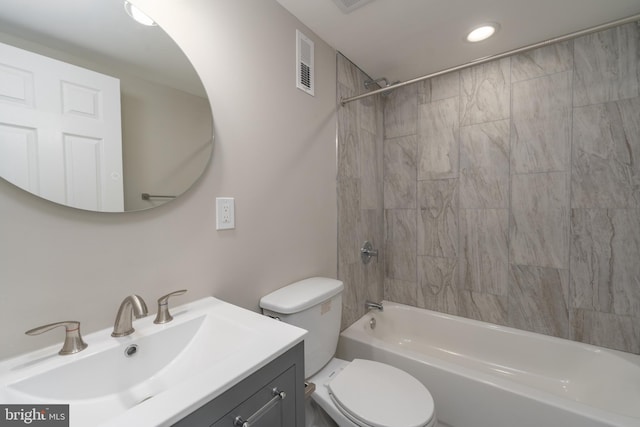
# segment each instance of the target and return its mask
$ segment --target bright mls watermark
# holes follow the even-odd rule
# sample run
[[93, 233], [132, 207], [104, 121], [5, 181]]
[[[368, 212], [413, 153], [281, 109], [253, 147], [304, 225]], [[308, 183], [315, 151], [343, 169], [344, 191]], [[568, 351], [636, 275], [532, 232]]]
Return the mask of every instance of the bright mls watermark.
[[69, 427], [69, 405], [20, 405], [15, 404], [11, 405], [0, 405], [0, 427], [28, 426], [55, 427]]

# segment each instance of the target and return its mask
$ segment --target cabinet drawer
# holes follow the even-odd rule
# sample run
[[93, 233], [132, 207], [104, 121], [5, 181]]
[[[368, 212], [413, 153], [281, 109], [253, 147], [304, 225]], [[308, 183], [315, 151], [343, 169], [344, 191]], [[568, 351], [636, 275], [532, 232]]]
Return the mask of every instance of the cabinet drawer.
[[[173, 427], [233, 427], [237, 416], [246, 421], [259, 410], [262, 415], [257, 419], [251, 418], [251, 427], [295, 427], [304, 425], [304, 348], [301, 342], [259, 370], [173, 425]], [[284, 392], [284, 398], [274, 398], [274, 388], [279, 392]], [[273, 403], [267, 408], [263, 408], [268, 402]]]

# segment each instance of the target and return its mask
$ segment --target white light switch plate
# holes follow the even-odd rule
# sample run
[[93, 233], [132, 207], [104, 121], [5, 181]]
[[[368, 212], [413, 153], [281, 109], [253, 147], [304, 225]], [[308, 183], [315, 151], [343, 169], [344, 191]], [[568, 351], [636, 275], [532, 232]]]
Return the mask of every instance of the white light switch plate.
[[234, 198], [220, 197], [216, 199], [216, 229], [218, 230], [235, 229], [235, 209], [234, 204], [235, 206]]

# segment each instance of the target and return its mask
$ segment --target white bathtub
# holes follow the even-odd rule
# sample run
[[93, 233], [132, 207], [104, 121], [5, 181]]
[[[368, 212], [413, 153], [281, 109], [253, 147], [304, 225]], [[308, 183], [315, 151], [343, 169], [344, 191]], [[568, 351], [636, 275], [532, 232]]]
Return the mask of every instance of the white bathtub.
[[[372, 311], [344, 331], [339, 339], [338, 356], [345, 359], [365, 358], [387, 363], [405, 370], [423, 382], [434, 397], [436, 413], [441, 425], [455, 427], [640, 427], [640, 356], [610, 350], [566, 340], [495, 325], [385, 301], [383, 312]], [[374, 317], [376, 328], [371, 330], [370, 321]]]

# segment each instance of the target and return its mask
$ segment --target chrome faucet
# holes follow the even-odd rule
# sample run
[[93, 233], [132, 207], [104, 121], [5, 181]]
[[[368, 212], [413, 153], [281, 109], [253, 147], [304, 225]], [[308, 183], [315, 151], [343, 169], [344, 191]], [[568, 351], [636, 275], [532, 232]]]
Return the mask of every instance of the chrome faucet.
[[134, 332], [134, 329], [132, 325], [132, 317], [134, 314], [136, 318], [140, 318], [144, 317], [149, 313], [145, 302], [139, 295], [130, 295], [124, 299], [119, 308], [115, 321], [113, 331], [111, 335], [113, 337], [120, 337], [128, 335]]
[[380, 311], [383, 311], [383, 306], [382, 302], [378, 303], [368, 300], [366, 300], [365, 305], [365, 309], [368, 311], [372, 309], [376, 309]]
[[54, 328], [64, 326], [65, 328], [65, 340], [62, 348], [59, 352], [60, 355], [67, 355], [76, 353], [81, 351], [87, 347], [87, 345], [83, 340], [80, 333], [80, 322], [76, 321], [63, 321], [61, 322], [57, 322], [30, 329], [24, 333], [28, 335], [37, 335], [48, 331]]

